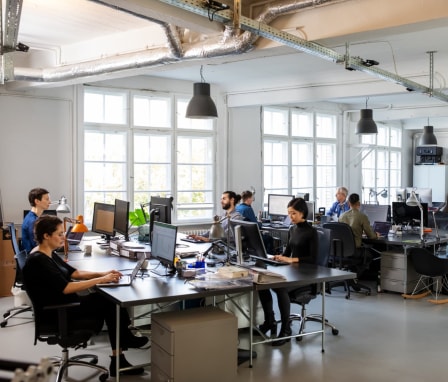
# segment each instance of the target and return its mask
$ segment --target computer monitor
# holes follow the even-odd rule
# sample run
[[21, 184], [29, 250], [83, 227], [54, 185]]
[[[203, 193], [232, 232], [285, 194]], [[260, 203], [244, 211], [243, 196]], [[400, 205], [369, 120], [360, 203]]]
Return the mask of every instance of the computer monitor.
[[[174, 263], [176, 246], [177, 234], [177, 226], [156, 221], [154, 224], [153, 235], [151, 247], [151, 258], [157, 259], [165, 267], [167, 271], [174, 271]], [[151, 272], [158, 273], [153, 268]]]
[[[233, 232], [235, 236], [235, 242], [237, 246], [237, 250], [243, 252], [238, 254], [240, 256], [247, 259], [252, 255], [261, 257], [266, 258], [266, 251], [259, 227], [257, 223], [253, 222], [231, 219], [230, 222], [230, 228]], [[240, 227], [237, 230], [236, 227]]]
[[[404, 225], [408, 224], [412, 225], [416, 225], [416, 221], [420, 222], [421, 218], [421, 214], [419, 206], [409, 206], [404, 202], [392, 202], [392, 217], [394, 224], [400, 224]], [[423, 225], [428, 227], [428, 203], [421, 203], [423, 211]]]
[[367, 216], [372, 226], [375, 221], [380, 222], [385, 222], [390, 221], [390, 206], [388, 205], [366, 204], [362, 204], [360, 210], [362, 212]]
[[432, 188], [425, 188], [411, 187], [407, 187], [406, 190], [406, 198], [409, 198], [413, 190], [418, 200], [422, 203], [427, 203], [429, 207], [432, 207]]
[[296, 194], [297, 199], [298, 198], [301, 198], [305, 200], [305, 201], [309, 201], [310, 193], [306, 192], [308, 193], [302, 193], [300, 192]]
[[173, 208], [173, 197], [167, 197], [151, 196], [150, 203], [150, 211], [154, 209], [154, 221], [157, 221], [169, 224], [171, 224], [171, 212]]
[[405, 202], [406, 200], [406, 189], [404, 188], [399, 188], [397, 189], [396, 190], [396, 194], [395, 192], [396, 197], [395, 198], [397, 202]]
[[111, 238], [115, 235], [114, 227], [115, 205], [98, 202], [95, 202], [93, 210], [92, 227], [92, 231], [104, 235], [105, 242], [109, 243]]
[[308, 210], [308, 214], [306, 218], [307, 221], [310, 222], [314, 222], [315, 220], [315, 203], [311, 201], [306, 201], [306, 203]]
[[[43, 215], [48, 215], [57, 216], [57, 211], [55, 210], [44, 210], [42, 214]], [[28, 214], [30, 210], [28, 209], [23, 211], [23, 218], [25, 218], [27, 214]]]
[[282, 220], [287, 214], [287, 205], [294, 197], [293, 195], [273, 194], [268, 194], [268, 214], [272, 220]]
[[114, 212], [114, 223], [113, 228], [116, 234], [120, 234], [124, 236], [124, 241], [129, 241], [129, 214], [130, 202], [117, 199], [115, 199]]

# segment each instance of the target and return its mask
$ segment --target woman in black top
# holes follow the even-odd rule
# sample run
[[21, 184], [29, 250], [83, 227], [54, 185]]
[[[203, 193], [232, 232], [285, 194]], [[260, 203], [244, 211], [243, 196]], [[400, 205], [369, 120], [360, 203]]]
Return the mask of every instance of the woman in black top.
[[[317, 259], [318, 245], [318, 239], [317, 232], [306, 220], [308, 213], [307, 203], [301, 198], [295, 198], [289, 202], [287, 208], [289, 216], [293, 225], [289, 228], [287, 245], [283, 254], [275, 256], [274, 259], [292, 263], [308, 263], [315, 264]], [[277, 295], [278, 304], [282, 322], [280, 331], [278, 337], [282, 337], [291, 335], [290, 320], [290, 301], [288, 293], [288, 288], [274, 288], [272, 289]], [[265, 320], [263, 324], [259, 326], [259, 330], [265, 334], [270, 330], [273, 337], [276, 331], [275, 317], [273, 309], [273, 302], [272, 295], [269, 289], [259, 291], [259, 297], [264, 312]], [[279, 346], [290, 340], [288, 339], [272, 341], [272, 346]]]
[[[146, 337], [138, 337], [133, 335], [129, 328], [130, 320], [128, 313], [125, 309], [121, 309], [120, 326], [120, 338], [123, 349], [115, 349], [116, 339], [116, 305], [98, 293], [90, 293], [90, 289], [99, 283], [116, 282], [122, 275], [119, 271], [113, 270], [102, 272], [96, 272], [77, 270], [63, 260], [53, 251], [63, 245], [64, 239], [64, 232], [62, 222], [57, 216], [43, 215], [35, 221], [34, 234], [38, 246], [29, 256], [23, 270], [23, 274], [27, 291], [31, 296], [33, 303], [33, 309], [40, 309], [39, 313], [47, 323], [57, 323], [57, 312], [42, 309], [44, 306], [62, 304], [73, 302], [80, 302], [79, 306], [70, 310], [69, 317], [69, 327], [75, 329], [91, 329], [95, 331], [100, 331], [105, 321], [108, 329], [109, 340], [112, 348], [110, 371], [110, 376], [116, 376], [116, 357], [120, 356], [120, 367], [127, 367], [131, 366], [124, 357], [122, 350], [142, 347], [150, 340]], [[120, 372], [121, 374], [134, 375], [143, 374], [144, 368], [136, 368]]]

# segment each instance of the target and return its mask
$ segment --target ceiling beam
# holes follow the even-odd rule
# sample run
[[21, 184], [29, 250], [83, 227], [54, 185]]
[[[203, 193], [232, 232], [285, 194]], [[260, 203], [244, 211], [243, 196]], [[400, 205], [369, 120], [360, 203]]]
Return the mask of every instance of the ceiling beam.
[[[239, 23], [242, 29], [267, 39], [272, 40], [295, 49], [338, 64], [345, 63], [345, 69], [361, 71], [365, 73], [383, 80], [395, 83], [405, 87], [409, 91], [413, 91], [425, 94], [444, 102], [448, 102], [448, 95], [442, 92], [430, 88], [372, 65], [368, 61], [358, 57], [351, 57], [347, 54], [342, 54], [319, 44], [302, 39], [299, 37], [272, 27], [264, 23], [239, 15]], [[204, 2], [197, 0], [156, 0], [164, 3], [208, 18], [210, 13], [209, 9], [205, 7]], [[232, 10], [222, 10], [213, 14], [213, 20], [218, 21], [224, 24], [231, 24], [234, 18]]]

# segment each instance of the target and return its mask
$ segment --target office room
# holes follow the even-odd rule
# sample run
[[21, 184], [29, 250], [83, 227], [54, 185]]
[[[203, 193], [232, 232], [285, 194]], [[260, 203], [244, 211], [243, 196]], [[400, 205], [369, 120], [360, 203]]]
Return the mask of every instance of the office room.
[[[3, 24], [2, 83], [0, 87], [1, 144], [0, 199], [4, 222], [14, 222], [20, 235], [23, 211], [30, 208], [26, 195], [34, 187], [46, 187], [55, 203], [66, 196], [71, 208], [70, 218], [81, 214], [90, 227], [94, 201], [129, 200], [133, 210], [157, 192], [174, 197], [173, 223], [185, 231], [209, 227], [215, 214], [222, 215], [220, 198], [223, 190], [255, 190], [254, 212], [266, 210], [268, 193], [286, 194], [309, 193], [317, 208], [331, 206], [338, 185], [359, 194], [363, 204], [390, 204], [396, 200], [396, 190], [417, 185], [415, 173], [430, 167], [445, 167], [448, 151], [448, 99], [446, 88], [448, 52], [443, 42], [447, 29], [448, 6], [442, 1], [368, 0], [217, 3], [209, 6], [193, 1], [193, 12], [182, 2], [128, 0], [125, 5], [112, 1], [16, 1], [9, 2], [21, 5], [21, 13]], [[269, 376], [287, 381], [301, 376], [307, 380], [423, 380], [443, 376], [440, 364], [444, 348], [445, 304], [432, 304], [425, 299], [404, 300], [398, 292], [377, 293], [374, 280], [366, 280], [372, 284], [371, 296], [353, 293], [349, 300], [341, 288], [326, 297], [327, 318], [339, 328], [338, 336], [326, 335], [325, 354], [320, 353], [320, 339], [311, 337], [276, 348], [266, 345], [256, 346], [257, 356], [251, 369], [243, 362], [238, 368], [237, 380], [249, 381]], [[59, 354], [57, 347], [33, 343], [33, 323], [18, 321], [0, 329], [1, 342], [12, 345], [0, 351], [0, 359], [16, 359], [37, 363], [43, 354]], [[209, 83], [218, 118], [211, 119], [189, 119], [184, 116], [195, 83]], [[415, 165], [417, 148], [425, 126], [432, 126], [442, 153], [425, 164]], [[356, 134], [357, 124], [364, 109], [371, 109], [379, 134]], [[433, 202], [444, 203], [448, 190], [445, 176], [417, 186], [432, 188]], [[197, 185], [181, 177], [190, 170], [195, 159], [205, 174]], [[99, 354], [100, 363], [109, 364], [104, 338], [88, 349]], [[195, 142], [207, 148], [207, 154], [197, 160], [187, 149], [196, 147]], [[155, 173], [140, 183], [133, 179], [145, 165]], [[0, 297], [1, 313], [13, 305], [13, 296]], [[203, 201], [192, 203], [193, 189], [204, 195]], [[319, 311], [319, 297], [308, 308], [310, 312]], [[233, 19], [233, 9], [242, 6], [240, 20]], [[149, 367], [143, 376], [126, 378], [150, 380]], [[148, 353], [131, 350], [143, 362]], [[256, 19], [270, 28], [253, 28]], [[162, 157], [157, 146], [167, 148]], [[159, 111], [155, 120], [148, 113]], [[351, 60], [337, 61], [349, 54]]]

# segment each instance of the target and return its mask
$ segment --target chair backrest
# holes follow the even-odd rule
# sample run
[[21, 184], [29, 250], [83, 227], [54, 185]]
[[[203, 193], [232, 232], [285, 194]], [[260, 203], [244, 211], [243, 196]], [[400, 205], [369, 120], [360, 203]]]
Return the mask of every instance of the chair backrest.
[[353, 233], [351, 228], [348, 224], [339, 222], [331, 222], [323, 224], [323, 228], [331, 230], [331, 252], [333, 256], [348, 257], [356, 256], [357, 252]]
[[436, 256], [431, 252], [424, 248], [410, 248], [409, 251], [414, 268], [417, 273], [421, 275], [433, 277], [441, 276], [447, 274], [448, 274], [448, 259], [440, 258]]
[[331, 231], [328, 229], [322, 227], [316, 228], [318, 236], [318, 254], [316, 264], [322, 266], [328, 266], [329, 259], [330, 255], [331, 245]]
[[12, 222], [7, 224], [10, 233], [11, 239], [11, 241], [13, 249], [15, 255], [17, 255], [20, 253], [20, 249], [17, 238], [15, 225]]

